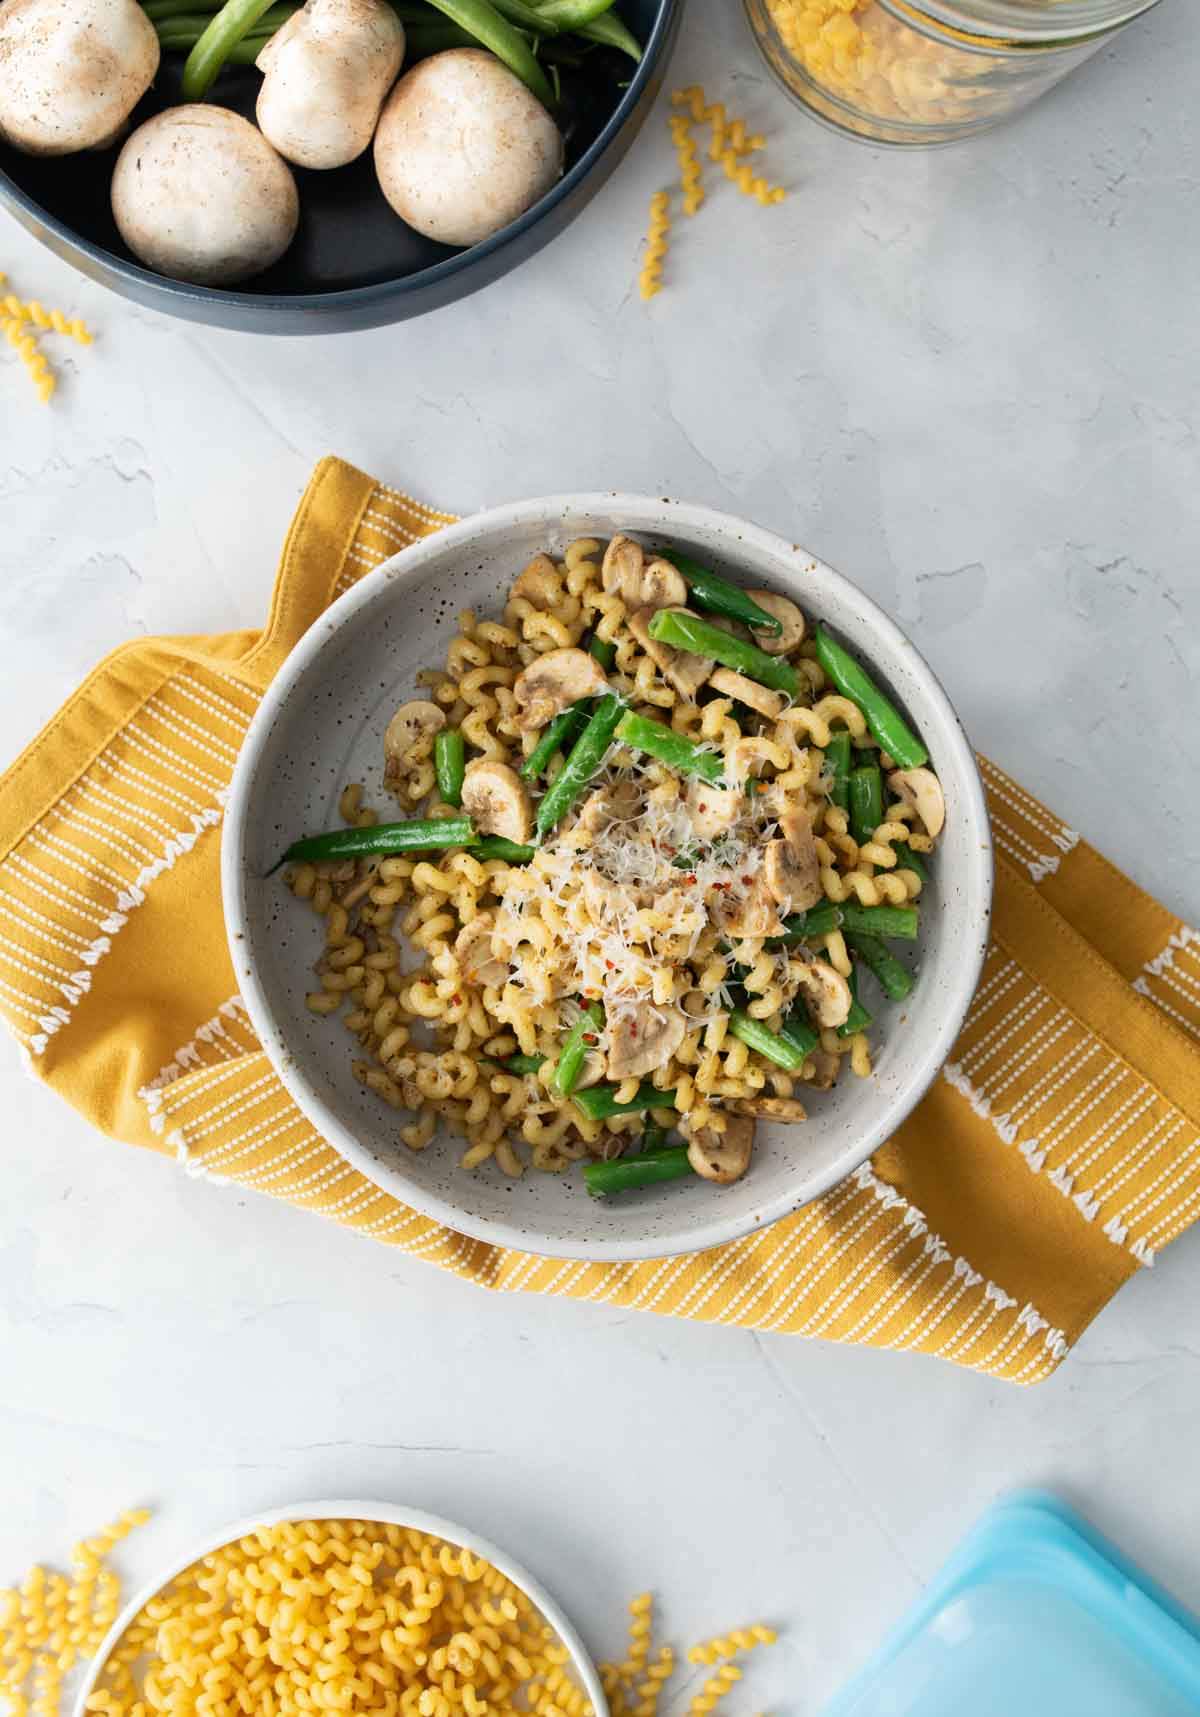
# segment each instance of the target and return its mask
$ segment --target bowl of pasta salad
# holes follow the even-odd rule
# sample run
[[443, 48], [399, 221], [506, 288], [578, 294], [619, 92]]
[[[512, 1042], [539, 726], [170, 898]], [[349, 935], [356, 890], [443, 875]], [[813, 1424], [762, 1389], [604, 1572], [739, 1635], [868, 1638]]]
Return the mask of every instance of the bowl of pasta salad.
[[248, 1012], [282, 1081], [317, 1130], [377, 1185], [461, 1233], [546, 1255], [603, 1261], [668, 1256], [709, 1248], [779, 1219], [838, 1184], [899, 1127], [947, 1059], [979, 978], [990, 914], [993, 863], [985, 800], [971, 749], [943, 690], [912, 644], [863, 592], [801, 547], [709, 509], [634, 495], [581, 495], [522, 502], [460, 522], [396, 556], [347, 592], [299, 643], [265, 698], [237, 766], [226, 822], [222, 877], [231, 950]]

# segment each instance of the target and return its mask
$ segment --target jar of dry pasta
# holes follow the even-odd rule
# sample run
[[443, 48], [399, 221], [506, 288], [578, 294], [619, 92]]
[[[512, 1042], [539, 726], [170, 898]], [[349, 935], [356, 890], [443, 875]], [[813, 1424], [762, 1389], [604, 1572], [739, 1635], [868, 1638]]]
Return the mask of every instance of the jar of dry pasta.
[[875, 142], [926, 145], [953, 141], [989, 127], [1031, 103], [1158, 0], [745, 0], [751, 27], [769, 63], [788, 91], [811, 112], [845, 131]]

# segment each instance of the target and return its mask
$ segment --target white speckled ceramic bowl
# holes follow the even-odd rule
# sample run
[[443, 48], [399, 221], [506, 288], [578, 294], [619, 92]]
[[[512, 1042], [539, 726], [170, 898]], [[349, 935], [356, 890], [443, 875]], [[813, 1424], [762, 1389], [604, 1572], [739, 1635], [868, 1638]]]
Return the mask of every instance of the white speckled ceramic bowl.
[[[726, 515], [661, 498], [598, 493], [527, 501], [468, 518], [394, 557], [344, 595], [300, 642], [262, 702], [238, 764], [227, 814], [223, 853], [224, 904], [235, 971], [253, 1023], [285, 1085], [317, 1129], [366, 1175], [404, 1202], [472, 1237], [551, 1256], [596, 1260], [631, 1260], [697, 1251], [731, 1240], [787, 1215], [842, 1180], [890, 1136], [916, 1105], [948, 1056], [975, 988], [986, 945], [992, 886], [991, 840], [983, 793], [970, 745], [944, 692], [912, 644], [867, 596], [804, 549]], [[416, 1155], [398, 1140], [398, 1116], [354, 1080], [350, 1040], [339, 1020], [311, 1015], [304, 1002], [322, 944], [321, 921], [291, 898], [280, 875], [266, 876], [284, 846], [300, 834], [338, 826], [337, 801], [344, 784], [361, 779], [378, 802], [382, 733], [397, 703], [413, 695], [416, 670], [441, 663], [461, 607], [497, 614], [511, 580], [535, 551], [559, 551], [576, 535], [608, 536], [620, 528], [673, 544], [744, 586], [770, 586], [794, 598], [810, 618], [826, 621], [892, 693], [924, 737], [945, 792], [948, 819], [923, 909], [919, 983], [905, 1004], [876, 1009], [876, 1075], [866, 1082], [846, 1075], [831, 1093], [813, 1095], [807, 1125], [759, 1127], [752, 1172], [728, 1189], [702, 1181], [674, 1183], [611, 1201], [591, 1200], [578, 1172], [510, 1180], [491, 1164], [471, 1173], [459, 1168], [462, 1141], [444, 1136]]]
[[435, 1536], [486, 1559], [529, 1597], [570, 1653], [572, 1671], [598, 1716], [605, 1717], [608, 1709], [597, 1671], [578, 1632], [551, 1594], [534, 1577], [503, 1550], [469, 1530], [433, 1514], [387, 1503], [323, 1499], [270, 1510], [227, 1526], [190, 1546], [186, 1554], [137, 1591], [121, 1612], [93, 1658], [74, 1703], [73, 1717], [87, 1717], [87, 1702], [105, 1663], [143, 1607], [194, 1563], [258, 1529], [290, 1522], [352, 1520], [396, 1525]]

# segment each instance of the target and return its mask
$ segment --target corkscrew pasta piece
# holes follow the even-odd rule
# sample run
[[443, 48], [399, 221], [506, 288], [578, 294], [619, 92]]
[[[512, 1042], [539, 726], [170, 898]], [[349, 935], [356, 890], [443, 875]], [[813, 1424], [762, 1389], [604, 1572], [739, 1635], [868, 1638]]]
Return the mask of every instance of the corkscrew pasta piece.
[[734, 1630], [726, 1635], [718, 1636], [691, 1647], [687, 1655], [689, 1663], [710, 1666], [720, 1661], [734, 1658], [739, 1652], [744, 1653], [760, 1647], [776, 1643], [778, 1636], [776, 1630], [764, 1624], [755, 1624], [750, 1627]]
[[701, 1691], [692, 1700], [689, 1706], [689, 1717], [708, 1717], [742, 1677], [742, 1671], [736, 1663], [728, 1662], [721, 1665], [714, 1676], [705, 1682]]
[[17, 320], [6, 318], [0, 321], [0, 325], [8, 342], [17, 352], [21, 359], [42, 403], [48, 403], [57, 386], [56, 379], [34, 335]]
[[781, 187], [772, 185], [762, 176], [756, 175], [752, 167], [741, 159], [737, 151], [730, 145], [718, 150], [714, 158], [722, 164], [726, 177], [735, 184], [742, 194], [752, 198], [762, 206], [769, 206], [783, 202], [787, 192]]
[[680, 173], [680, 184], [685, 215], [694, 216], [704, 204], [705, 198], [701, 166], [690, 119], [685, 115], [676, 114], [671, 116], [668, 123], [671, 137], [675, 146]]
[[668, 192], [658, 192], [651, 197], [650, 216], [644, 250], [642, 267], [639, 277], [639, 289], [642, 301], [649, 301], [662, 290], [665, 259], [669, 251], [670, 215], [670, 202]]
[[23, 301], [14, 294], [0, 295], [0, 317], [19, 323], [31, 323], [34, 327], [69, 337], [81, 345], [86, 346], [93, 344], [94, 336], [82, 319], [76, 318], [69, 319], [58, 309], [47, 310], [38, 300]]

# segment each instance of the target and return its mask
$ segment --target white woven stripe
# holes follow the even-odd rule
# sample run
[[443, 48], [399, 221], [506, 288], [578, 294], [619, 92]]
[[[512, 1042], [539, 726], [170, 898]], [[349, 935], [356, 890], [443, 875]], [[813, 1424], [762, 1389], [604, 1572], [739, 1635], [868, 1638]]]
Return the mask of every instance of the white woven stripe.
[[985, 1047], [983, 1042], [974, 1045], [963, 1055], [962, 1063], [977, 1083], [986, 1088], [988, 1078], [980, 1075], [980, 1069], [995, 1058], [1016, 1038], [1028, 1030], [1034, 1021], [1048, 1008], [1055, 1008], [1055, 1018], [1059, 1012], [1048, 993], [1039, 990], [1028, 1007], [1011, 1011], [988, 1036], [990, 1040]]
[[99, 859], [87, 849], [73, 845], [60, 835], [46, 831], [30, 831], [23, 844], [48, 853], [56, 863], [96, 885], [102, 880], [117, 895], [127, 886], [126, 879], [118, 872]]
[[1054, 818], [1051, 813], [1025, 790], [986, 760], [982, 760], [982, 772], [991, 794], [1039, 833], [1048, 836], [1052, 843], [1064, 854], [1068, 853], [1079, 843], [1079, 834]]
[[770, 1293], [778, 1279], [791, 1268], [795, 1255], [820, 1225], [840, 1214], [842, 1208], [856, 1199], [859, 1191], [852, 1179], [848, 1179], [833, 1192], [814, 1202], [795, 1217], [787, 1240], [771, 1257], [770, 1268], [764, 1271], [762, 1259], [755, 1275], [742, 1286], [714, 1321], [721, 1323], [731, 1323], [743, 1300], [755, 1294]]
[[[1097, 1131], [1073, 1147], [1060, 1166], [1069, 1171], [1078, 1179], [1097, 1161], [1112, 1150], [1121, 1136], [1137, 1125], [1152, 1108], [1157, 1100], [1157, 1094], [1138, 1081], [1132, 1091], [1111, 1114], [1105, 1117]], [[1095, 1194], [1103, 1184], [1107, 1175], [1096, 1182], [1091, 1189]]]
[[188, 675], [182, 674], [172, 681], [172, 694], [181, 697], [203, 711], [206, 715], [223, 721], [243, 737], [254, 712], [244, 712], [201, 681]]
[[91, 804], [90, 785], [85, 781], [77, 784], [61, 802], [65, 816], [85, 828], [95, 831], [95, 835], [114, 855], [125, 858], [136, 870], [154, 857], [152, 850], [117, 827], [92, 814], [80, 801], [86, 801], [89, 808]]
[[440, 527], [454, 521], [454, 516], [436, 510], [411, 496], [384, 483], [377, 483], [375, 492], [376, 496], [383, 494], [390, 495], [402, 503], [405, 508], [436, 527]]
[[[789, 1291], [781, 1299], [774, 1315], [758, 1326], [764, 1332], [777, 1329], [787, 1322], [794, 1309], [805, 1296], [815, 1291], [818, 1285], [872, 1227], [883, 1219], [884, 1212], [877, 1201], [865, 1200], [861, 1211], [852, 1218], [843, 1232], [828, 1236], [817, 1248], [791, 1282]], [[862, 1182], [853, 1176], [857, 1190], [862, 1191]]]
[[34, 864], [17, 851], [12, 851], [5, 862], [15, 874], [17, 885], [30, 891], [47, 900], [61, 911], [69, 912], [95, 928], [99, 928], [101, 920], [108, 913], [98, 903], [51, 873]]
[[1154, 994], [1149, 985], [1149, 981], [1144, 977], [1139, 977], [1133, 981], [1133, 988], [1148, 999], [1163, 1012], [1176, 1021], [1189, 1035], [1194, 1037], [1200, 1034], [1194, 1020], [1174, 1007], [1160, 996]]
[[1075, 1022], [1064, 1010], [1059, 1010], [1048, 1019], [1042, 1022], [1029, 1038], [1017, 1047], [1007, 1059], [979, 1082], [993, 1104], [1001, 1100], [1002, 1093], [1024, 1075], [1075, 1026]]
[[[181, 780], [191, 782], [204, 795], [227, 785], [231, 771], [226, 767], [225, 774], [213, 774], [188, 758], [183, 757], [154, 734], [147, 731], [140, 717], [135, 717], [122, 730], [121, 741], [150, 757], [170, 774]], [[162, 725], [170, 727], [160, 711], [154, 711], [154, 720]]]

